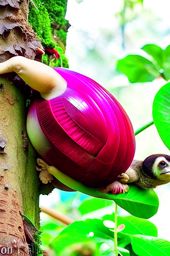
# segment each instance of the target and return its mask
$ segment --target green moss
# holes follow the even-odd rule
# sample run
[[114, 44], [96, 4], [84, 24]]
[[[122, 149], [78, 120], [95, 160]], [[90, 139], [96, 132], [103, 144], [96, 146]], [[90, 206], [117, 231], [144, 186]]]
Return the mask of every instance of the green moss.
[[[47, 0], [42, 0], [42, 1], [48, 12], [54, 34], [65, 44], [66, 42], [66, 33], [69, 25], [67, 20], [65, 18], [66, 12], [67, 0]], [[50, 5], [49, 3], [50, 1]]]
[[30, 3], [29, 14], [29, 22], [33, 28], [41, 42], [44, 47], [54, 48], [58, 51], [60, 55], [60, 59], [57, 59], [52, 56], [46, 55], [48, 54], [43, 55], [42, 61], [47, 64], [51, 66], [61, 66], [68, 67], [68, 63], [67, 59], [65, 55], [65, 50], [66, 38], [68, 26], [68, 22], [65, 18], [66, 8], [67, 4], [67, 0], [59, 1], [61, 0], [34, 0], [35, 6]]
[[29, 14], [29, 21], [31, 24], [34, 30], [37, 34], [43, 45], [46, 45], [54, 47], [55, 42], [54, 44], [53, 40], [52, 35], [51, 25], [48, 13], [45, 7], [42, 5], [43, 6], [39, 6], [37, 10], [35, 7], [31, 6]]

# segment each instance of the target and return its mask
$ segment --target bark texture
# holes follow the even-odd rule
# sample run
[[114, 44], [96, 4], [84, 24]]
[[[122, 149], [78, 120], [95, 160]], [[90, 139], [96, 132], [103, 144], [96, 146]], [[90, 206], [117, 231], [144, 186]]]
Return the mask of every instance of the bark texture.
[[[38, 185], [38, 180], [35, 169], [35, 157], [33, 149], [31, 147], [27, 142], [25, 134], [25, 122], [26, 114], [25, 101], [23, 96], [17, 88], [13, 84], [9, 75], [7, 76], [0, 76], [0, 255], [37, 255], [37, 253], [29, 248], [29, 242], [32, 243], [30, 236], [27, 235], [24, 228], [22, 213], [26, 216], [38, 227], [39, 215], [38, 200], [39, 196]], [[15, 55], [20, 55], [34, 59], [36, 54], [36, 50], [39, 44], [34, 33], [27, 23], [28, 7], [28, 0], [0, 0], [0, 62], [1, 62]]]
[[16, 55], [22, 55], [29, 58], [34, 58], [35, 56], [37, 47], [41, 45], [39, 43], [36, 39], [35, 35], [33, 31], [29, 26], [27, 22], [28, 10], [28, 1], [24, 0], [25, 1], [15, 0], [0, 0], [0, 34], [1, 38], [0, 45], [0, 60], [1, 62], [10, 57]]

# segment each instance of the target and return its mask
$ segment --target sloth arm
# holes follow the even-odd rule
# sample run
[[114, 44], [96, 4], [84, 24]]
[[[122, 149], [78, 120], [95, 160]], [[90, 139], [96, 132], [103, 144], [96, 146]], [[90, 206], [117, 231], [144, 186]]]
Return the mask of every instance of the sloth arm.
[[27, 84], [33, 89], [39, 92], [42, 96], [43, 97], [48, 99], [49, 97], [54, 95], [58, 96], [59, 95], [66, 89], [66, 81], [52, 68], [40, 62], [33, 60], [20, 56], [15, 56], [4, 62], [0, 63], [0, 74], [11, 73], [9, 72], [14, 72]]

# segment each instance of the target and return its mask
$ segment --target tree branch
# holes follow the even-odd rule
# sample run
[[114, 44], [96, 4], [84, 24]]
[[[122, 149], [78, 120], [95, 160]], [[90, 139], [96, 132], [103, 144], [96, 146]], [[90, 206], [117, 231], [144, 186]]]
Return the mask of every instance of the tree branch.
[[55, 210], [44, 207], [39, 208], [41, 209], [41, 213], [42, 212], [57, 220], [58, 221], [62, 222], [63, 224], [68, 225], [72, 223], [73, 221], [72, 219], [68, 217], [63, 214], [60, 213]]

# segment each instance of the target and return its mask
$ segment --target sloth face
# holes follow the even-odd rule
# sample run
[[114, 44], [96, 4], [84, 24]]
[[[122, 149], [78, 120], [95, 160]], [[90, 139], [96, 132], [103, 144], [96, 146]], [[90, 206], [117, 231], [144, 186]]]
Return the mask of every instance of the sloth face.
[[143, 173], [147, 175], [149, 177], [153, 179], [161, 180], [162, 181], [169, 182], [170, 180], [170, 155], [162, 154], [155, 154], [148, 156], [143, 162], [142, 167]]
[[170, 161], [168, 161], [166, 157], [161, 156], [157, 158], [156, 158], [153, 164], [152, 169], [153, 175], [158, 179], [164, 181], [170, 181]]

